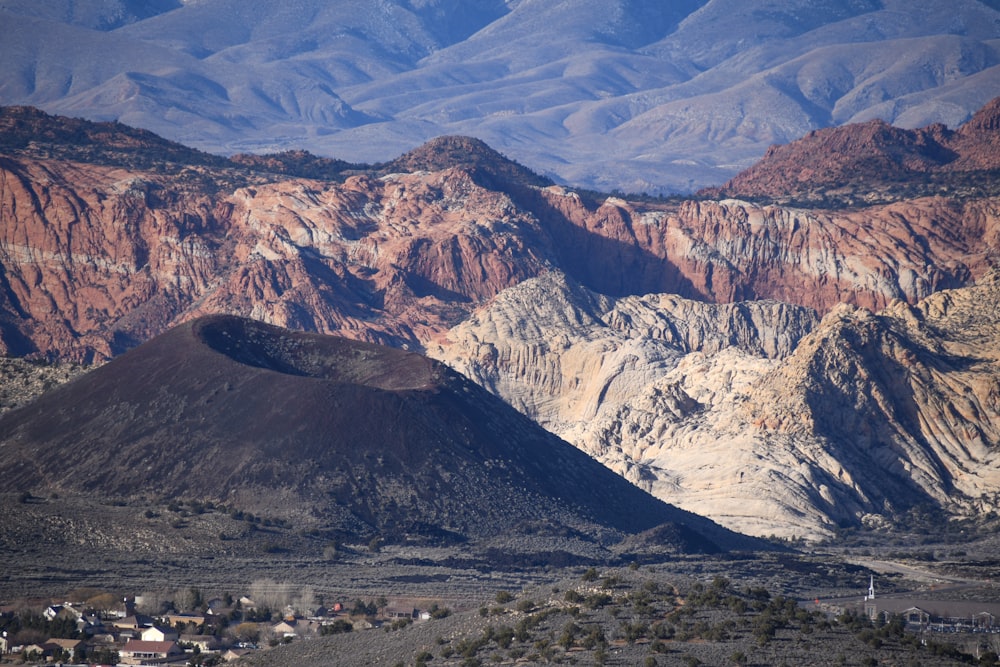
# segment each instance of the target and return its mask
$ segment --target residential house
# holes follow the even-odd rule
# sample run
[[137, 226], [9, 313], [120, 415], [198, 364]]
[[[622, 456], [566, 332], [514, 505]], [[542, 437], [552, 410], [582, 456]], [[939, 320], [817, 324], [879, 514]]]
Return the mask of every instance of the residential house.
[[47, 647], [42, 644], [30, 644], [19, 647], [20, 652], [27, 661], [39, 661], [44, 659], [51, 658], [54, 649], [51, 647]]
[[163, 628], [155, 625], [141, 630], [140, 634], [142, 641], [153, 641], [157, 642], [172, 641], [178, 641], [180, 633], [171, 628]]
[[270, 631], [275, 638], [301, 637], [317, 635], [321, 626], [320, 622], [313, 620], [295, 619], [297, 620], [287, 620], [281, 621], [270, 626]]
[[203, 614], [189, 613], [176, 613], [174, 614], [166, 614], [161, 617], [163, 622], [173, 628], [177, 628], [179, 623], [186, 626], [202, 627], [206, 622], [206, 618]]
[[140, 630], [154, 625], [154, 618], [139, 614], [132, 615], [112, 620], [111, 625], [117, 629], [124, 630], [130, 629], [135, 630]]
[[105, 618], [113, 619], [116, 618], [121, 619], [136, 615], [136, 606], [135, 599], [130, 599], [126, 597], [117, 608], [108, 610], [105, 614]]
[[388, 619], [415, 619], [418, 615], [418, 611], [412, 607], [403, 608], [393, 607], [389, 607], [384, 612], [384, 617]]
[[185, 655], [183, 651], [175, 641], [165, 641], [159, 642], [155, 641], [129, 640], [119, 652], [121, 664], [130, 665], [160, 665], [184, 659]]
[[90, 637], [90, 642], [91, 646], [112, 649], [116, 643], [116, 639], [115, 635], [109, 632], [98, 631]]
[[58, 618], [68, 618], [74, 620], [79, 619], [83, 613], [69, 605], [49, 605], [43, 612], [43, 616], [47, 621], [52, 621]]
[[369, 630], [375, 627], [372, 623], [366, 619], [362, 617], [363, 618], [356, 618], [351, 621], [352, 626], [355, 631], [364, 630]]
[[213, 598], [206, 603], [206, 617], [210, 617], [223, 616], [228, 617], [233, 610], [233, 604], [227, 604], [225, 600], [221, 598]]
[[271, 632], [277, 637], [293, 637], [297, 636], [296, 627], [297, 623], [293, 621], [284, 620], [271, 626]]
[[47, 649], [51, 649], [51, 656], [60, 651], [64, 652], [71, 660], [79, 649], [81, 652], [85, 646], [85, 642], [78, 640], [58, 638], [51, 638], [42, 645]]
[[76, 625], [78, 631], [86, 636], [92, 636], [104, 631], [104, 627], [103, 622], [99, 616], [95, 614], [84, 614], [77, 620]]
[[224, 661], [229, 662], [236, 660], [251, 652], [251, 649], [231, 648], [222, 653], [221, 656]]

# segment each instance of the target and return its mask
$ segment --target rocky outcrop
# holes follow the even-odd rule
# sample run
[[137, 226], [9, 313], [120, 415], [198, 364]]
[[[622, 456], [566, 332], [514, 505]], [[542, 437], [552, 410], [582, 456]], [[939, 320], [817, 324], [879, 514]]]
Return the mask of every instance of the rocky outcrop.
[[941, 124], [913, 130], [896, 128], [880, 120], [812, 131], [802, 138], [785, 145], [771, 147], [759, 162], [736, 176], [722, 187], [706, 189], [703, 194], [716, 197], [768, 198], [773, 199], [818, 199], [855, 194], [861, 197], [891, 197], [895, 193], [923, 189], [965, 190], [970, 186], [995, 190], [995, 176], [990, 173], [1000, 169], [1000, 98], [995, 98], [954, 132]]
[[749, 534], [818, 538], [830, 535], [839, 525], [852, 525], [928, 503], [962, 515], [998, 508], [1000, 440], [1000, 312], [992, 304], [1000, 303], [1000, 276], [991, 273], [980, 285], [936, 294], [912, 306], [897, 301], [879, 314], [845, 305], [834, 309], [819, 323], [811, 311], [772, 301], [713, 306], [662, 294], [605, 301], [553, 275], [524, 283], [500, 295], [491, 306], [448, 333], [448, 341], [432, 352], [502, 396], [525, 413], [659, 497]]
[[942, 198], [926, 198], [851, 211], [811, 210], [777, 206], [764, 206], [738, 200], [690, 201], [674, 206], [641, 206], [610, 198], [598, 207], [586, 207], [577, 197], [558, 188], [543, 189], [544, 204], [534, 207], [554, 238], [561, 268], [597, 292], [616, 296], [661, 292], [717, 303], [774, 298], [825, 312], [841, 302], [877, 309], [898, 298], [913, 302], [941, 289], [963, 285], [986, 273], [996, 260], [1000, 231], [999, 198], [964, 201]]
[[[105, 360], [187, 318], [217, 312], [245, 315], [279, 325], [420, 349], [501, 291], [554, 268], [593, 291], [616, 298], [661, 292], [718, 304], [773, 299], [811, 308], [823, 314], [842, 302], [877, 310], [898, 298], [913, 303], [939, 290], [968, 284], [988, 272], [1000, 244], [1000, 197], [925, 198], [845, 211], [765, 206], [737, 200], [637, 203], [611, 197], [598, 200], [552, 185], [472, 139], [441, 138], [389, 165], [333, 181], [240, 171], [235, 161], [216, 172], [204, 154], [187, 155], [182, 148], [107, 126], [54, 123], [59, 138], [69, 131], [88, 138], [71, 160], [44, 158], [45, 146], [27, 139], [46, 137], [44, 119], [34, 115], [7, 157], [0, 156], [0, 279], [0, 352], [86, 360]], [[130, 165], [134, 146], [154, 147], [172, 160], [159, 170], [114, 167], [115, 159]], [[320, 168], [304, 156], [279, 156], [260, 164], [280, 163], [281, 169]], [[94, 153], [101, 164], [79, 162]]]

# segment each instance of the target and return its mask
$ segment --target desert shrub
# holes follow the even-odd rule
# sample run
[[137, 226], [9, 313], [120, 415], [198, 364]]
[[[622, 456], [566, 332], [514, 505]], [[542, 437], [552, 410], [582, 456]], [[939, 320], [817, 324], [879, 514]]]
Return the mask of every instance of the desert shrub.
[[521, 612], [526, 613], [530, 612], [536, 608], [536, 604], [532, 600], [528, 599], [522, 599], [517, 603], [516, 607], [517, 611]]
[[338, 619], [332, 623], [325, 624], [320, 627], [320, 635], [326, 636], [327, 635], [340, 634], [354, 631], [353, 630], [353, 625], [348, 621], [344, 619]]
[[442, 619], [447, 617], [451, 614], [451, 610], [445, 607], [439, 607], [435, 602], [428, 611], [432, 619]]
[[601, 592], [603, 593], [595, 593], [587, 597], [584, 602], [587, 607], [591, 609], [597, 609], [612, 603], [613, 599], [611, 595]]

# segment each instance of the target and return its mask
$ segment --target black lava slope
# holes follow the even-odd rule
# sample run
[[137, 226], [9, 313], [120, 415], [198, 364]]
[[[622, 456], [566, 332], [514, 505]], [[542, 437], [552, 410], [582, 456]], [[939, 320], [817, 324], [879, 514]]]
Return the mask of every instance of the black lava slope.
[[681, 551], [709, 551], [754, 547], [759, 543], [653, 498], [440, 363], [409, 352], [332, 337], [293, 332], [237, 317], [211, 316], [181, 325], [0, 419], [0, 474], [11, 490], [39, 493], [86, 493], [102, 497], [202, 499], [273, 516], [292, 515], [350, 535], [448, 534], [462, 539], [503, 534], [530, 524], [558, 525], [591, 535], [633, 534], [659, 527], [657, 534], [669, 534]]

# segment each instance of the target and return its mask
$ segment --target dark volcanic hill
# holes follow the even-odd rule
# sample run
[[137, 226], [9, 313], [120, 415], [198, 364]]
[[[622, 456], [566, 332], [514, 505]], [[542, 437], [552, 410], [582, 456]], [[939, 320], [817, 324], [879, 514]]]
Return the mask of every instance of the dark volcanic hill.
[[155, 496], [209, 500], [354, 536], [379, 535], [390, 540], [409, 534], [469, 538], [500, 535], [546, 524], [595, 534], [634, 533], [670, 523], [679, 548], [694, 551], [728, 549], [751, 541], [657, 500], [441, 364], [412, 353], [338, 338], [292, 332], [246, 319], [215, 315], [180, 326], [1, 419], [0, 472], [10, 489], [35, 493], [82, 493], [129, 498]]

